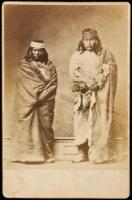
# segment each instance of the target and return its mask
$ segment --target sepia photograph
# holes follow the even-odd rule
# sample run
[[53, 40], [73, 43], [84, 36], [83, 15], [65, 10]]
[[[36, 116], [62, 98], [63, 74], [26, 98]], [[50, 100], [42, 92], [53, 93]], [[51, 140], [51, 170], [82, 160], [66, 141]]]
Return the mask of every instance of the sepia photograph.
[[2, 116], [3, 120], [2, 139], [3, 183], [3, 196], [7, 198], [127, 198], [130, 194], [130, 185], [129, 181], [130, 173], [130, 132], [129, 134], [130, 81], [130, 3], [125, 2], [38, 2], [7, 1], [3, 3], [2, 8], [2, 99]]

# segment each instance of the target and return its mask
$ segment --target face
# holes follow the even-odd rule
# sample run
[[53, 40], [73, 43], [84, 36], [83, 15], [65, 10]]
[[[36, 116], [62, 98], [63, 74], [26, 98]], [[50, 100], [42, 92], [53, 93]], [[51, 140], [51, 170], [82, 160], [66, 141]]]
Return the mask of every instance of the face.
[[33, 48], [32, 51], [33, 58], [35, 61], [39, 61], [40, 58], [43, 54], [43, 49], [41, 48]]
[[85, 37], [83, 39], [84, 47], [89, 51], [93, 51], [94, 50], [97, 43], [97, 39], [87, 34], [83, 36]]

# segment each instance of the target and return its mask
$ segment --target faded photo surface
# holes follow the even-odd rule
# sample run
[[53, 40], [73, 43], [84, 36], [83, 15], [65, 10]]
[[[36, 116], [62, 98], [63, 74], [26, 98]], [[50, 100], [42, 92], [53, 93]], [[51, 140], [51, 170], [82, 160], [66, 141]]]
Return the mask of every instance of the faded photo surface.
[[7, 197], [45, 198], [49, 197], [54, 198], [77, 198], [125, 198], [129, 196], [129, 115], [130, 67], [130, 5], [126, 3], [53, 3], [5, 2], [2, 8], [2, 67], [3, 73], [2, 77], [3, 85], [3, 132], [2, 136], [3, 144], [3, 195]]

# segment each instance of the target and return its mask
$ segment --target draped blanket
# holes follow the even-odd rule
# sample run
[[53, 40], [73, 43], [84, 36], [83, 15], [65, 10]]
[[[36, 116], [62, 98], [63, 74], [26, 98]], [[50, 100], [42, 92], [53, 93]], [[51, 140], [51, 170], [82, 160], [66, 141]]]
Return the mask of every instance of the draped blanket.
[[102, 51], [97, 55], [93, 52], [91, 53], [87, 51], [82, 54], [78, 51], [74, 53], [70, 61], [70, 65], [69, 72], [72, 79], [74, 83], [73, 88], [73, 93], [74, 115], [74, 128], [75, 142], [78, 146], [84, 144], [88, 139], [89, 153], [89, 160], [94, 162], [99, 163], [112, 159], [112, 151], [110, 151], [111, 130], [112, 120], [112, 114], [114, 110], [114, 100], [116, 91], [117, 83], [117, 66], [113, 55], [106, 49], [102, 49]]
[[17, 83], [16, 100], [15, 104], [16, 116], [16, 122], [13, 135], [13, 154], [12, 160], [17, 161], [22, 161], [27, 162], [29, 161], [33, 162], [40, 161], [44, 161], [47, 156], [52, 153], [52, 147], [54, 134], [53, 132], [52, 125], [54, 117], [54, 112], [55, 98], [57, 86], [57, 77], [56, 68], [49, 60], [46, 66], [44, 63], [34, 62], [36, 61], [27, 62], [23, 60], [18, 71]]

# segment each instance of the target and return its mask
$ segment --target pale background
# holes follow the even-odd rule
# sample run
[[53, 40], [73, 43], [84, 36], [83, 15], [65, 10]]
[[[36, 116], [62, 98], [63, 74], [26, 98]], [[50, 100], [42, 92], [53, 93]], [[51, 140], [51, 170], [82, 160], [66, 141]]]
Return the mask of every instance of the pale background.
[[115, 134], [126, 137], [127, 120], [128, 110], [128, 99], [129, 77], [128, 73], [129, 65], [128, 55], [129, 57], [128, 44], [129, 37], [128, 32], [129, 23], [128, 18], [128, 5], [104, 5], [79, 6], [47, 5], [34, 5], [36, 6], [28, 5], [6, 5], [5, 8], [4, 37], [5, 47], [4, 51], [5, 55], [4, 75], [5, 81], [5, 100], [6, 126], [6, 130], [5, 134], [10, 134], [13, 121], [12, 120], [14, 101], [15, 84], [16, 72], [19, 62], [24, 56], [32, 39], [42, 39], [45, 41], [47, 50], [51, 59], [56, 66], [58, 74], [59, 85], [57, 93], [54, 124], [55, 136], [73, 136], [73, 115], [71, 86], [71, 82], [68, 73], [68, 68], [70, 56], [77, 47], [78, 43], [81, 38], [81, 33], [84, 28], [91, 27], [97, 29], [102, 42], [102, 45], [110, 50], [115, 56], [118, 66], [118, 87], [115, 102], [116, 122], [117, 127], [116, 128]]
[[11, 133], [13, 125], [13, 111], [15, 104], [14, 98], [16, 73], [19, 62], [25, 55], [32, 39], [42, 39], [45, 41], [47, 50], [50, 58], [54, 63], [57, 69], [59, 84], [57, 92], [54, 124], [55, 136], [73, 136], [73, 111], [72, 102], [71, 81], [68, 74], [69, 59], [73, 52], [77, 48], [79, 40], [81, 39], [81, 33], [83, 29], [89, 27], [97, 29], [102, 42], [102, 45], [110, 50], [115, 56], [118, 66], [118, 84], [115, 102], [115, 113], [116, 129], [114, 135], [118, 137], [122, 137], [126, 138], [128, 122], [127, 118], [128, 112], [129, 73], [129, 34], [128, 30], [129, 26], [128, 5], [84, 5], [86, 6], [78, 5], [69, 6], [59, 5], [5, 5], [4, 26], [4, 40], [5, 44], [4, 55], [5, 53], [4, 61], [5, 95], [5, 105], [6, 129], [5, 135], [9, 136]]
[[[85, 6], [79, 5], [70, 6], [58, 5], [33, 5], [7, 5], [8, 3], [4, 5], [4, 54], [4, 64], [3, 68], [4, 86], [4, 128], [3, 136], [9, 138], [14, 130], [13, 114], [15, 103], [14, 94], [15, 96], [15, 86], [17, 67], [20, 61], [24, 56], [32, 39], [43, 39], [46, 44], [46, 48], [52, 61], [56, 64], [59, 82], [56, 99], [55, 116], [54, 124], [55, 136], [73, 136], [73, 112], [72, 101], [71, 82], [68, 73], [68, 68], [70, 56], [77, 47], [81, 36], [82, 29], [90, 27], [98, 31], [103, 46], [109, 49], [115, 56], [118, 66], [118, 84], [115, 102], [115, 123], [114, 136], [118, 138], [122, 137], [127, 141], [128, 134], [129, 88], [129, 68], [130, 54], [129, 56], [130, 47], [129, 43], [130, 39], [130, 23], [129, 8], [128, 4], [114, 5], [89, 5]], [[60, 197], [109, 198], [126, 198], [129, 194], [129, 175], [128, 168], [124, 167], [120, 168], [120, 163], [94, 166], [87, 163], [83, 163], [74, 166], [70, 163], [55, 163], [54, 165], [32, 166], [18, 165], [11, 169], [4, 169], [3, 178], [3, 194], [7, 197]]]

